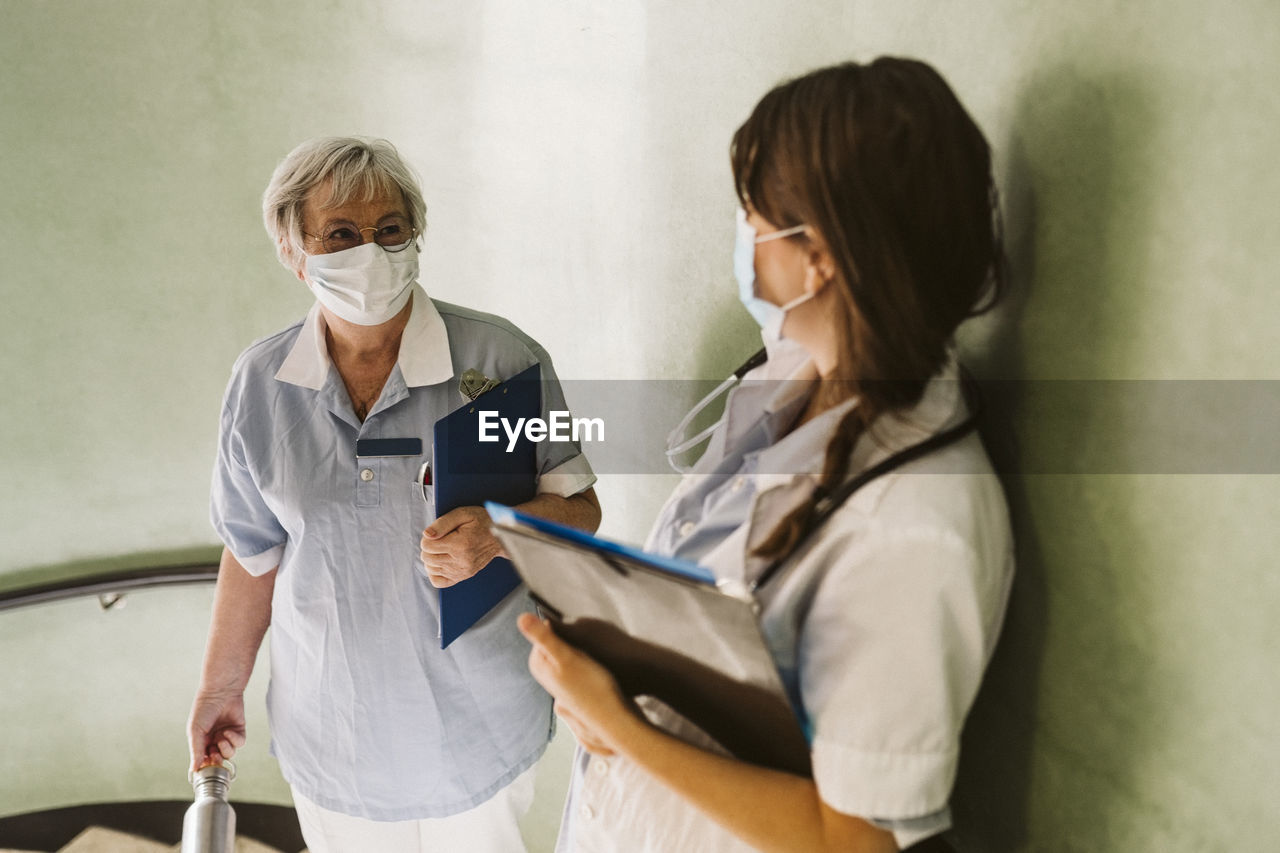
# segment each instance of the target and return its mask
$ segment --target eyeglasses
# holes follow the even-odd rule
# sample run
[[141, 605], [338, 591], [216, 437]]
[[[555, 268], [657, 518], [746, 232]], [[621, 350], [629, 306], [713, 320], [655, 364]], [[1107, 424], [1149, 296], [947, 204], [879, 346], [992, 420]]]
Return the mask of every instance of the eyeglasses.
[[378, 226], [358, 227], [351, 223], [342, 221], [330, 223], [323, 235], [314, 235], [303, 232], [304, 237], [321, 243], [326, 253], [335, 253], [361, 245], [365, 242], [363, 232], [374, 231], [373, 240], [389, 252], [400, 252], [407, 248], [417, 236], [417, 232], [404, 217], [390, 217]]

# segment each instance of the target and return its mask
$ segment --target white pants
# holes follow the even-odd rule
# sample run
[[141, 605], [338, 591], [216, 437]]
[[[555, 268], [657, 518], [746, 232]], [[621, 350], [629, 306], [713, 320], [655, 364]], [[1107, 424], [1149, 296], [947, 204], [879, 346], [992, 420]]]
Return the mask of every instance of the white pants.
[[449, 817], [387, 822], [349, 816], [322, 808], [293, 791], [294, 803], [309, 853], [522, 853], [526, 850], [518, 825], [519, 819], [528, 811], [533, 799], [536, 764], [485, 802], [469, 810]]

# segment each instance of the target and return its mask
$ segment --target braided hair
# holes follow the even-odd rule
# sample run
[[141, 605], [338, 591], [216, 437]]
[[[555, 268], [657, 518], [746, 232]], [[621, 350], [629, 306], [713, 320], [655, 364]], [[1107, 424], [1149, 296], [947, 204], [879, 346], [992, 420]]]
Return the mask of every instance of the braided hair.
[[[729, 151], [739, 201], [781, 229], [806, 223], [829, 248], [834, 264], [832, 321], [839, 337], [836, 370], [817, 389], [827, 407], [855, 395], [859, 400], [841, 420], [827, 446], [822, 474], [811, 498], [783, 519], [755, 552], [772, 558], [787, 554], [810, 529], [819, 502], [846, 478], [853, 447], [881, 415], [903, 413], [919, 402], [929, 379], [944, 367], [956, 327], [965, 319], [992, 308], [1005, 286], [1001, 226], [988, 142], [945, 81], [931, 66], [917, 60], [883, 57], [867, 64], [850, 62], [814, 71], [770, 90], [735, 134]], [[807, 232], [786, 239], [814, 239]]]

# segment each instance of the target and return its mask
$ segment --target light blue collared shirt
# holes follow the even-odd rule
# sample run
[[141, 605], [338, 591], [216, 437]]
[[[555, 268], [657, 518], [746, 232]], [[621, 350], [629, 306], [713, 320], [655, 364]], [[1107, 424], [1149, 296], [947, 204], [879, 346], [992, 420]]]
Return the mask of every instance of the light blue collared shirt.
[[[551, 701], [527, 672], [528, 645], [514, 627], [517, 614], [527, 609], [526, 597], [516, 592], [447, 648], [439, 649], [438, 590], [430, 585], [420, 563], [419, 538], [434, 516], [414, 479], [423, 457], [355, 458], [356, 439], [419, 437], [429, 453], [433, 423], [464, 403], [457, 380], [467, 367], [503, 380], [538, 362], [544, 382], [544, 411], [567, 409], [550, 358], [542, 347], [504, 319], [431, 300], [417, 287], [396, 365], [364, 423], [355, 417], [348, 394], [326, 351], [324, 317], [315, 306], [302, 322], [250, 346], [235, 364], [224, 402], [212, 493], [212, 521], [223, 542], [251, 574], [261, 575], [278, 566], [272, 605], [269, 704], [273, 749], [286, 780], [304, 796], [329, 810], [376, 820], [422, 819], [459, 813], [486, 800], [538, 760], [552, 732]], [[547, 441], [538, 444], [539, 491], [568, 496], [589, 488], [596, 479], [577, 444]]]

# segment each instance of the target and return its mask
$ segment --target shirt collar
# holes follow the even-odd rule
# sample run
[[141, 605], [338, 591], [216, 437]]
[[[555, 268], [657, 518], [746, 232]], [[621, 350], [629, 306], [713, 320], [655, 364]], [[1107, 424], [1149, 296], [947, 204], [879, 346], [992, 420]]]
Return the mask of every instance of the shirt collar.
[[[437, 309], [420, 285], [414, 285], [410, 316], [401, 338], [398, 363], [405, 384], [410, 387], [434, 385], [451, 379], [454, 374], [447, 329]], [[317, 301], [311, 308], [303, 322], [297, 339], [275, 376], [277, 380], [318, 391], [324, 387], [331, 362], [325, 341], [327, 326]]]
[[788, 422], [798, 415], [798, 407], [805, 403], [812, 381], [818, 377], [817, 369], [807, 351], [801, 346], [787, 339], [766, 342], [767, 362], [747, 373], [726, 402], [726, 446], [732, 446], [740, 442], [758, 422], [762, 411], [769, 429], [775, 434], [779, 423]]
[[[969, 413], [961, 388], [959, 368], [953, 352], [942, 370], [928, 382], [919, 402], [904, 414], [881, 416], [856, 443], [850, 463], [849, 473], [865, 469], [885, 458], [959, 422]], [[825, 449], [840, 421], [858, 402], [858, 398], [851, 398], [826, 411], [767, 447], [759, 454], [758, 469], [761, 473], [757, 486], [759, 491], [791, 482], [797, 474], [813, 481], [819, 476], [825, 461]], [[799, 390], [779, 389], [766, 407], [766, 417], [794, 417], [798, 401], [806, 401], [803, 367], [813, 367], [809, 360], [801, 369], [793, 372], [785, 386], [797, 386]]]

